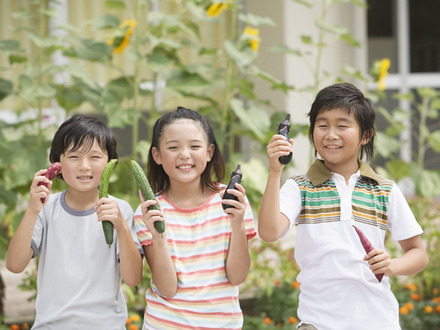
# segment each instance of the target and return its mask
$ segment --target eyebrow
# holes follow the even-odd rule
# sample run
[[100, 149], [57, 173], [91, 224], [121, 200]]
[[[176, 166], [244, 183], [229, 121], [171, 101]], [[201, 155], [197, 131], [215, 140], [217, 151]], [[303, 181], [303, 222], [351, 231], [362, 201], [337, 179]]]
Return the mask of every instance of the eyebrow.
[[[341, 118], [337, 118], [336, 121], [341, 121], [351, 123], [355, 122], [351, 119], [346, 117], [339, 117]], [[325, 117], [318, 117], [316, 120], [316, 122], [322, 121], [326, 121], [329, 120]]]

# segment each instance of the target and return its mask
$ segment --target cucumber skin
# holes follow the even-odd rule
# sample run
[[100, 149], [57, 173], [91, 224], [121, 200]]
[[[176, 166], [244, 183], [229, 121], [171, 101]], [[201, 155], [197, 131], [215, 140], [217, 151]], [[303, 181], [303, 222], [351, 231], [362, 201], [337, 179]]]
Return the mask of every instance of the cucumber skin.
[[[145, 200], [155, 200], [157, 203], [148, 207], [149, 210], [159, 210], [160, 212], [160, 207], [157, 201], [143, 170], [139, 164], [134, 160], [130, 160], [130, 164], [132, 172], [137, 182], [139, 188]], [[164, 233], [165, 229], [165, 221], [155, 221], [154, 224], [156, 230], [160, 233]]]
[[[117, 159], [111, 159], [107, 164], [101, 174], [99, 189], [99, 199], [108, 197], [108, 191], [109, 181], [112, 173], [116, 165]], [[102, 225], [106, 242], [110, 248], [113, 242], [113, 231], [114, 227], [111, 221], [103, 220]]]

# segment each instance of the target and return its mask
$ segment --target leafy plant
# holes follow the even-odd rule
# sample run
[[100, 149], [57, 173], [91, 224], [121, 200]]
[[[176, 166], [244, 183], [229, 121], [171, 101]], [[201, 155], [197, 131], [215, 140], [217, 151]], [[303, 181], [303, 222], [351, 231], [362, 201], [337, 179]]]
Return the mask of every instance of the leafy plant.
[[[394, 108], [390, 111], [382, 106], [376, 108], [388, 124], [387, 128], [383, 131], [377, 131], [378, 142], [376, 149], [377, 156], [385, 159], [385, 166], [378, 168], [378, 172], [397, 181], [408, 176], [415, 186], [415, 192], [418, 196], [427, 197], [432, 197], [440, 195], [440, 171], [436, 169], [430, 168], [433, 166], [428, 161], [427, 153], [430, 151], [434, 160], [439, 158], [440, 152], [440, 125], [438, 119], [440, 115], [440, 92], [430, 88], [417, 88], [413, 91], [406, 94], [393, 94], [393, 98], [397, 100], [405, 100], [410, 103], [412, 111], [408, 112], [399, 107]], [[409, 141], [400, 141], [399, 136], [404, 130], [408, 121], [412, 122], [410, 132], [415, 151], [412, 156], [414, 161], [408, 162], [400, 158], [399, 153], [404, 143]]]

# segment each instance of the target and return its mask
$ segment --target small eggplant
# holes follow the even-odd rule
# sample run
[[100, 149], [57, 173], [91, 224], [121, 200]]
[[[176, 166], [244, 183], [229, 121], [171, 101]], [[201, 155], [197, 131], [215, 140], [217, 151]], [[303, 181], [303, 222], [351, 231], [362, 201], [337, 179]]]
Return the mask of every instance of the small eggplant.
[[[236, 188], [235, 187], [235, 183], [241, 183], [242, 177], [241, 169], [241, 165], [239, 164], [238, 163], [236, 170], [232, 172], [229, 184], [228, 185], [223, 196], [223, 200], [228, 199], [232, 199], [237, 201], [238, 199], [237, 197], [227, 192], [228, 189], [238, 189]], [[223, 209], [226, 210], [227, 208], [234, 207], [228, 204], [222, 204]]]
[[[278, 129], [278, 134], [283, 135], [288, 142], [289, 138], [288, 134], [291, 126], [289, 122], [290, 118], [290, 114], [287, 114], [286, 118], [279, 124]], [[279, 157], [279, 161], [284, 165], [288, 164], [291, 160], [293, 155], [291, 151], [288, 155], [282, 156]]]

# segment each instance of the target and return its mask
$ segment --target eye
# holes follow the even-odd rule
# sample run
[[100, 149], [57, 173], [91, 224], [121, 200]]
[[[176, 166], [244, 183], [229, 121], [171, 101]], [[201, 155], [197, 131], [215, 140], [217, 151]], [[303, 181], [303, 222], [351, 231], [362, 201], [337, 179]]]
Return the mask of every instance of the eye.
[[169, 149], [167, 150], [177, 150], [177, 146], [171, 146], [167, 148]]
[[194, 149], [198, 149], [202, 147], [199, 145], [192, 145], [191, 148]]

